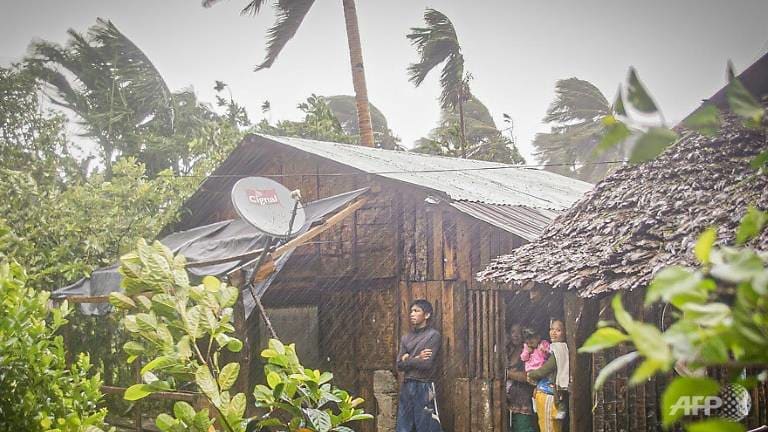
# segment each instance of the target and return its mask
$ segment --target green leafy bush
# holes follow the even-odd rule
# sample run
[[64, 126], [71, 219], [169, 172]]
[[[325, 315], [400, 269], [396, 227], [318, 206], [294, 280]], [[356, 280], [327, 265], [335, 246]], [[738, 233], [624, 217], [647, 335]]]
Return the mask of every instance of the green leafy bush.
[[127, 312], [122, 321], [131, 338], [123, 347], [131, 363], [141, 358], [144, 363], [141, 373], [143, 382], [129, 387], [123, 397], [128, 400], [138, 400], [156, 392], [177, 390], [192, 382], [208, 400], [215, 411], [213, 419], [206, 408], [198, 411], [187, 402], [176, 402], [172, 415], [162, 414], [156, 418], [156, 425], [163, 431], [186, 431], [203, 432], [212, 427], [231, 432], [243, 432], [253, 430], [339, 432], [352, 431], [343, 423], [373, 418], [355, 407], [364, 401], [330, 385], [331, 374], [305, 368], [300, 364], [293, 345], [285, 346], [277, 340], [270, 341], [270, 347], [261, 354], [267, 361], [265, 372], [268, 386], [258, 385], [254, 390], [256, 406], [262, 414], [252, 418], [245, 418], [247, 399], [243, 392], [231, 394], [239, 375], [240, 364], [232, 362], [222, 365], [223, 351], [239, 352], [244, 344], [233, 335], [233, 309], [240, 291], [207, 275], [199, 285], [191, 285], [185, 269], [185, 258], [180, 255], [174, 257], [170, 250], [157, 241], [151, 246], [140, 239], [136, 252], [121, 257], [124, 293], [112, 293], [109, 300], [113, 305]]
[[17, 263], [4, 260], [0, 264], [0, 430], [15, 431], [36, 431], [49, 430], [65, 432], [84, 431], [100, 431], [107, 410], [99, 407], [102, 397], [100, 391], [101, 381], [99, 373], [88, 375], [91, 368], [89, 357], [81, 353], [72, 366], [66, 366], [63, 339], [55, 333], [67, 322], [66, 316], [71, 312], [66, 303], [59, 308], [48, 308], [49, 292], [36, 292], [26, 286], [26, 273]]

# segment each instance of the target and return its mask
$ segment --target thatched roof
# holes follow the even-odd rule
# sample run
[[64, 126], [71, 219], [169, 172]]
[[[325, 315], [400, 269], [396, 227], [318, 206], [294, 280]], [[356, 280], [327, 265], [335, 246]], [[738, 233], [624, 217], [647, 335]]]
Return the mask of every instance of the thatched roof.
[[[717, 226], [719, 240], [726, 243], [732, 240], [740, 219], [751, 204], [763, 209], [768, 208], [768, 176], [759, 174], [749, 165], [751, 160], [767, 147], [765, 130], [747, 130], [738, 120], [728, 115], [719, 134], [712, 138], [689, 131], [682, 131], [682, 138], [655, 160], [644, 164], [623, 167], [597, 184], [595, 188], [547, 228], [540, 239], [516, 249], [512, 254], [499, 257], [477, 276], [479, 280], [515, 285], [519, 288], [528, 288], [538, 284], [557, 289], [576, 289], [581, 297], [590, 297], [604, 293], [646, 286], [656, 271], [669, 264], [694, 264], [692, 248], [699, 234], [708, 226]], [[745, 73], [744, 84], [759, 96], [768, 82], [768, 57], [764, 57]], [[768, 249], [768, 232], [754, 241], [757, 247]], [[709, 99], [722, 107], [723, 91]], [[755, 82], [755, 66], [763, 72]]]

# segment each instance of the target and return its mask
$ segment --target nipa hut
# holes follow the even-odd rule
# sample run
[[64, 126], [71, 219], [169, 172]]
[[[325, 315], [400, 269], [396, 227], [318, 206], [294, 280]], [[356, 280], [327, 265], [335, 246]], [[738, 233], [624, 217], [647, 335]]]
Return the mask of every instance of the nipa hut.
[[[575, 203], [592, 185], [541, 170], [480, 161], [441, 157], [294, 138], [248, 135], [187, 202], [182, 221], [165, 231], [187, 232], [237, 218], [229, 195], [235, 181], [248, 175], [272, 178], [292, 190], [299, 189], [305, 203], [367, 188], [351, 205], [324, 220], [323, 233], [295, 249], [260, 300], [278, 336], [285, 342], [296, 342], [300, 357], [308, 366], [333, 371], [337, 384], [366, 398], [365, 408], [377, 418], [355, 427], [362, 431], [393, 431], [398, 389], [395, 362], [400, 336], [409, 330], [408, 307], [412, 300], [425, 297], [435, 306], [434, 325], [443, 333], [439, 379], [436, 383], [444, 431], [504, 431], [503, 360], [504, 325], [501, 293], [482, 289], [473, 276], [495, 258], [535, 239], [557, 214]], [[269, 335], [259, 314], [254, 312], [246, 322], [235, 323], [245, 343], [241, 373], [243, 390], [262, 378], [258, 353]], [[231, 281], [242, 284], [243, 275], [235, 273]], [[251, 298], [244, 292], [241, 299]]]
[[[611, 294], [622, 291], [627, 308], [634, 316], [663, 327], [664, 311], [658, 307], [643, 308], [644, 290], [656, 271], [669, 264], [696, 265], [692, 249], [699, 234], [709, 226], [718, 226], [718, 238], [726, 244], [733, 239], [736, 226], [750, 204], [762, 209], [768, 208], [768, 177], [758, 174], [749, 162], [767, 147], [765, 130], [748, 130], [732, 115], [726, 115], [722, 128], [714, 138], [681, 129], [682, 138], [653, 161], [620, 169], [597, 184], [594, 189], [547, 228], [541, 238], [495, 260], [477, 277], [490, 288], [517, 292], [514, 314], [537, 308], [530, 298], [546, 300], [541, 309], [564, 315], [573, 371], [570, 399], [570, 425], [572, 431], [651, 431], [660, 429], [659, 398], [669, 377], [656, 377], [641, 385], [629, 388], [627, 371], [617, 374], [592, 395], [592, 383], [603, 366], [628, 350], [622, 347], [592, 355], [576, 355], [577, 349], [594, 330], [598, 320], [611, 320]], [[751, 92], [764, 98], [768, 93], [768, 59], [766, 55], [739, 77]], [[752, 391], [753, 408], [746, 422], [751, 426], [768, 424], [767, 387], [763, 384]], [[707, 100], [725, 111], [727, 107], [724, 88]], [[768, 234], [764, 233], [752, 246], [768, 250]]]

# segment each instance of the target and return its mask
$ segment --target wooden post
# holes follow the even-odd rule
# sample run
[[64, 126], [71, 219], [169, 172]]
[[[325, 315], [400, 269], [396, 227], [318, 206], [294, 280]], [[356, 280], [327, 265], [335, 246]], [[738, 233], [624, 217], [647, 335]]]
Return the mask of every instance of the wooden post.
[[577, 353], [578, 349], [596, 328], [599, 312], [599, 301], [592, 299], [585, 300], [579, 297], [575, 292], [567, 291], [564, 296], [564, 314], [567, 344], [569, 348], [571, 381], [569, 388], [569, 422], [571, 431], [592, 430], [591, 361], [591, 355]]

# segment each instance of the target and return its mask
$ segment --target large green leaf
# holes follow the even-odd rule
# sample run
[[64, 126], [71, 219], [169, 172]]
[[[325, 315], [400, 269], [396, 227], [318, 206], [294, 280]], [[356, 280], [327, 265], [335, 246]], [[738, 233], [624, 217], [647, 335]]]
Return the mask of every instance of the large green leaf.
[[[697, 396], [701, 397], [712, 396], [717, 396], [720, 388], [717, 382], [708, 378], [682, 377], [677, 377], [668, 385], [662, 396], [662, 422], [664, 427], [668, 427], [681, 418], [686, 414], [686, 407], [691, 407], [692, 400], [691, 397]], [[689, 412], [687, 414], [697, 414]]]
[[600, 141], [593, 151], [594, 154], [601, 154], [619, 145], [631, 136], [631, 132], [624, 122], [619, 121], [613, 116], [607, 116], [602, 119], [602, 124], [604, 128], [604, 132]]
[[753, 251], [746, 249], [740, 251], [726, 260], [721, 261], [719, 260], [713, 264], [711, 271], [712, 276], [716, 277], [717, 279], [735, 284], [750, 281], [757, 275], [761, 274], [764, 269], [763, 262], [759, 256]]
[[683, 124], [688, 128], [696, 131], [706, 136], [715, 136], [718, 132], [721, 124], [721, 120], [719, 110], [714, 105], [706, 104], [698, 109], [683, 121]]
[[761, 153], [753, 159], [750, 163], [750, 164], [755, 170], [765, 168], [768, 164], [768, 150], [766, 150]]
[[683, 304], [681, 308], [683, 310], [685, 319], [689, 319], [702, 326], [711, 327], [720, 324], [728, 326], [732, 320], [731, 308], [727, 305], [723, 303], [715, 302], [704, 304], [691, 303]]
[[628, 336], [615, 328], [609, 327], [604, 327], [597, 330], [588, 338], [584, 344], [578, 351], [581, 353], [590, 353], [595, 352], [618, 345], [620, 343], [629, 340]]
[[269, 372], [267, 375], [267, 382], [270, 388], [275, 389], [282, 381], [282, 380], [279, 375], [275, 372]]
[[743, 244], [759, 235], [768, 222], [768, 213], [759, 210], [753, 206], [749, 206], [747, 212], [742, 219], [737, 230], [736, 239], [737, 244]]
[[155, 333], [158, 324], [156, 318], [152, 315], [144, 313], [140, 313], [136, 315], [136, 322], [138, 326], [141, 331], [151, 333]]
[[707, 297], [706, 286], [703, 282], [703, 275], [685, 267], [679, 266], [669, 266], [661, 270], [653, 279], [650, 284], [646, 293], [645, 304], [649, 305], [661, 299], [667, 302], [671, 302], [678, 299], [703, 301]]
[[145, 365], [141, 370], [141, 374], [144, 375], [145, 373], [160, 369], [163, 369], [178, 365], [180, 364], [177, 358], [169, 356], [162, 356], [154, 359]]
[[135, 308], [136, 306], [135, 302], [131, 298], [120, 292], [112, 292], [109, 296], [109, 303], [116, 307], [116, 308], [129, 310]]
[[124, 395], [124, 399], [129, 401], [133, 401], [141, 399], [157, 391], [154, 387], [148, 384], [136, 384], [131, 386], [125, 391]]
[[630, 163], [640, 163], [655, 159], [661, 153], [678, 139], [678, 135], [673, 131], [667, 128], [661, 127], [653, 127], [640, 136], [633, 147], [630, 157]]
[[744, 86], [738, 78], [733, 78], [729, 83], [726, 89], [726, 97], [732, 112], [741, 118], [747, 126], [755, 128], [760, 127], [765, 111], [761, 105]]
[[238, 417], [242, 417], [245, 413], [246, 405], [246, 398], [244, 393], [238, 393], [231, 399], [228, 411], [232, 414]]
[[178, 420], [165, 413], [162, 413], [156, 417], [155, 423], [160, 431], [169, 431], [174, 426], [179, 424]]
[[188, 424], [192, 424], [195, 414], [196, 414], [194, 408], [188, 403], [183, 401], [179, 401], [174, 404], [173, 410], [175, 416], [183, 421]]
[[220, 396], [216, 381], [214, 379], [207, 365], [202, 364], [198, 367], [195, 373], [195, 379], [198, 386], [203, 393], [216, 405], [220, 400]]
[[594, 384], [594, 389], [596, 390], [600, 389], [608, 378], [612, 375], [626, 367], [639, 357], [639, 353], [636, 351], [632, 351], [632, 352], [625, 354], [614, 359], [600, 370]]
[[627, 94], [627, 101], [636, 109], [644, 113], [654, 113], [658, 111], [656, 105], [639, 79], [636, 71], [634, 67], [631, 67], [629, 72]]
[[239, 374], [240, 366], [239, 364], [234, 362], [228, 364], [223, 367], [218, 377], [219, 386], [222, 391], [230, 389], [237, 379]]
[[701, 234], [698, 239], [693, 252], [701, 264], [709, 264], [711, 251], [717, 237], [717, 230], [711, 226]]
[[145, 351], [145, 347], [141, 344], [135, 341], [128, 341], [123, 346], [123, 351], [130, 355], [140, 355]]
[[652, 359], [660, 365], [662, 370], [667, 371], [672, 360], [672, 354], [659, 329], [652, 325], [642, 322], [634, 321], [624, 308], [621, 299], [621, 295], [617, 294], [612, 301], [612, 305], [616, 319], [619, 323], [628, 333], [637, 349], [647, 359]]
[[612, 107], [612, 111], [616, 114], [622, 116], [626, 116], [627, 114], [623, 102], [622, 87], [623, 86], [619, 85], [616, 95], [615, 101]]
[[312, 408], [307, 408], [303, 410], [316, 430], [319, 432], [327, 432], [331, 429], [332, 425], [331, 419], [328, 413], [324, 411]]

